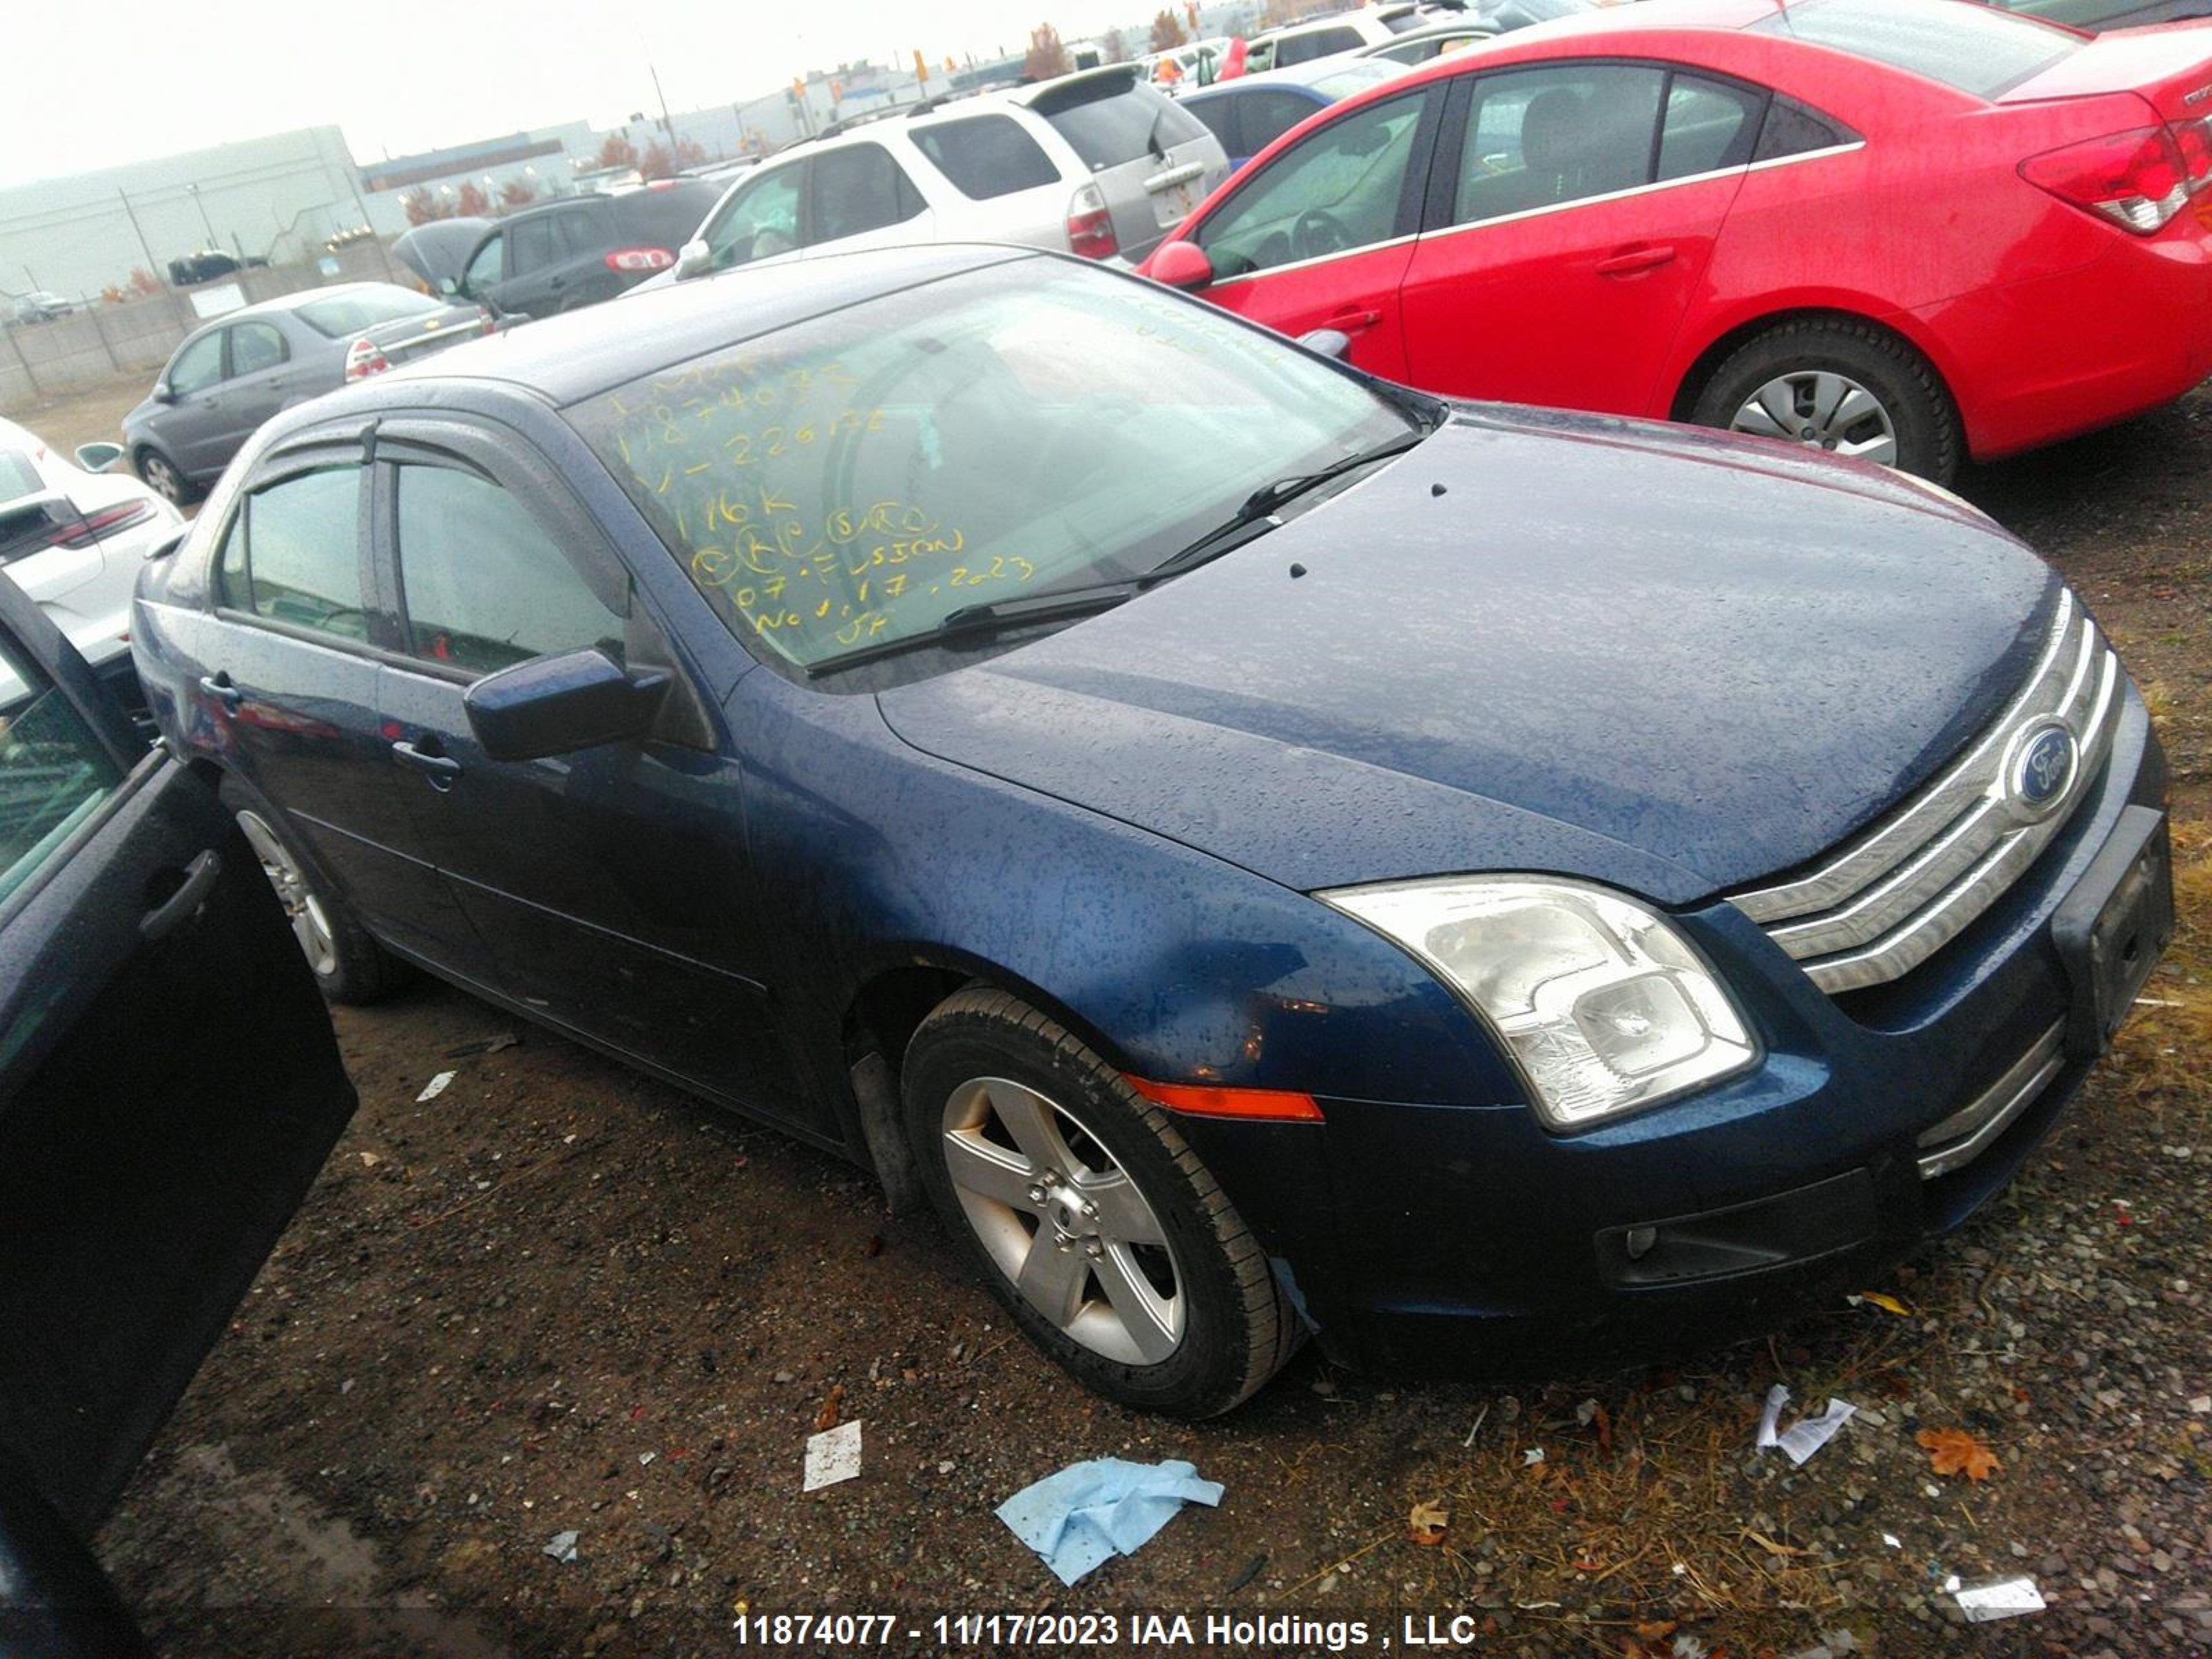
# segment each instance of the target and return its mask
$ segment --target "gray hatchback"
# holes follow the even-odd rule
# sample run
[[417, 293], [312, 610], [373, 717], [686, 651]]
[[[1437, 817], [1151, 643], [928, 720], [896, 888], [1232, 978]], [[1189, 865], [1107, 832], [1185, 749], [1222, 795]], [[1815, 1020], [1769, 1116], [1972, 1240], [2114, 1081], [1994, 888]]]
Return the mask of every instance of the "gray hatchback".
[[476, 304], [448, 302], [387, 283], [363, 283], [314, 289], [257, 303], [212, 321], [185, 338], [167, 364], [149, 397], [125, 416], [125, 448], [140, 477], [173, 503], [183, 504], [216, 478], [257, 428], [276, 413], [355, 380], [489, 330], [489, 317]]

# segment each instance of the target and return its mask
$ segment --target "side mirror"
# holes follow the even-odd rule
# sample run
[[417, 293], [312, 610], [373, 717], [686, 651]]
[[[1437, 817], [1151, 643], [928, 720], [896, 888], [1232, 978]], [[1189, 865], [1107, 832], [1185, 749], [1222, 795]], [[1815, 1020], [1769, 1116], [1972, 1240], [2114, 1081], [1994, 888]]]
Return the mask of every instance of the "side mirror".
[[562, 754], [642, 735], [650, 728], [672, 684], [665, 672], [627, 673], [599, 649], [587, 648], [520, 664], [477, 680], [465, 694], [464, 705], [474, 735], [491, 758], [504, 761], [528, 760]]
[[125, 452], [121, 445], [102, 441], [78, 445], [74, 453], [76, 462], [83, 470], [92, 472], [102, 472], [111, 470], [123, 459]]
[[151, 392], [152, 400], [162, 404], [170, 404], [175, 400], [175, 394], [166, 380], [156, 382]]
[[1310, 331], [1297, 337], [1297, 343], [1310, 350], [1327, 357], [1340, 361], [1345, 361], [1352, 343], [1349, 335], [1339, 330], [1324, 328]]
[[451, 276], [440, 277], [438, 285], [440, 293], [448, 296], [464, 294], [465, 290], [461, 280]]
[[1179, 240], [1168, 243], [1152, 255], [1150, 275], [1164, 286], [1186, 290], [1199, 289], [1209, 284], [1215, 276], [1210, 257], [1194, 243]]
[[143, 554], [144, 562], [151, 562], [169, 557], [178, 552], [194, 527], [190, 522], [178, 526], [149, 544]]
[[708, 273], [712, 270], [713, 258], [711, 246], [704, 239], [696, 238], [684, 243], [679, 251], [674, 267], [674, 276], [677, 281], [688, 280]]

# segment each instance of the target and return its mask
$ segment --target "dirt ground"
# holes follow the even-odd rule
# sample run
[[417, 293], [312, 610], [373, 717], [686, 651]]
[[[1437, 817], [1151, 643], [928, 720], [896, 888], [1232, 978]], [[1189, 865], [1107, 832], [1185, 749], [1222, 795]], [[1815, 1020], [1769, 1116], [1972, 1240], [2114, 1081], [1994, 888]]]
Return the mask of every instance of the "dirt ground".
[[125, 416], [148, 395], [155, 377], [150, 371], [22, 404], [1, 410], [8, 418], [35, 433], [50, 446], [67, 455], [81, 444], [95, 441], [123, 442], [122, 422]]
[[[1966, 478], [1963, 491], [2049, 554], [2084, 592], [2152, 693], [2174, 762], [2189, 925], [2130, 1033], [2022, 1177], [1966, 1231], [1880, 1286], [1903, 1313], [1869, 1302], [1810, 1310], [1784, 1331], [1672, 1370], [1563, 1376], [1540, 1386], [1420, 1385], [1335, 1373], [1310, 1348], [1265, 1393], [1227, 1419], [1192, 1428], [1135, 1416], [1080, 1394], [1028, 1349], [922, 1219], [887, 1220], [872, 1182], [830, 1158], [710, 1110], [459, 994], [430, 987], [337, 1021], [362, 1111], [302, 1212], [97, 1542], [163, 1656], [720, 1654], [763, 1644], [730, 1628], [741, 1612], [895, 1613], [889, 1652], [937, 1651], [936, 1613], [1098, 1610], [1207, 1610], [1369, 1622], [1364, 1650], [1407, 1645], [1400, 1615], [1467, 1615], [1474, 1652], [1609, 1656], [1803, 1654], [2201, 1655], [2212, 1650], [2211, 1143], [2204, 1038], [2212, 1030], [2207, 573], [2212, 529], [2212, 396], [2162, 416]], [[992, 1513], [1014, 1491], [1079, 1457], [1188, 1458], [1226, 1494], [1067, 1591]], [[1861, 1411], [1802, 1468], [1752, 1449], [1759, 1401], [1778, 1379], [1808, 1409], [1834, 1395]], [[866, 1442], [859, 1480], [802, 1494], [802, 1445], [836, 1389]], [[1945, 1583], [2030, 1575], [2049, 1607], [2014, 1621], [1966, 1628]], [[1996, 1458], [1984, 1479], [1936, 1472], [1918, 1433], [1961, 1429]], [[1324, 1651], [1327, 1632], [1206, 1648], [1200, 1652]], [[1408, 1508], [1431, 1499], [1449, 1510], [1440, 1544], [1409, 1540]], [[46, 418], [58, 442], [101, 414], [89, 406]], [[520, 1046], [459, 1054], [513, 1031]]]

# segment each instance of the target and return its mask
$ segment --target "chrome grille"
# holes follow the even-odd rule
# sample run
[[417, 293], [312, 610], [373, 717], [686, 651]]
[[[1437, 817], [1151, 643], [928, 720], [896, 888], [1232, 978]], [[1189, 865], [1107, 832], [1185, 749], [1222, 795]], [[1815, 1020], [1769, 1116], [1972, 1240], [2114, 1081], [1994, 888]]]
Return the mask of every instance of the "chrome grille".
[[[2058, 832], [2089, 788], [2111, 748], [2122, 703], [2119, 662], [2070, 591], [2062, 595], [2045, 649], [2021, 692], [1967, 752], [1900, 809], [1831, 855], [1818, 869], [1795, 880], [1733, 894], [1731, 899], [1831, 994], [1891, 981], [1906, 973], [1961, 932], [2010, 885]], [[2063, 789], [2045, 804], [2030, 808], [2009, 785], [2021, 748], [2056, 723], [2072, 733], [2078, 757]]]

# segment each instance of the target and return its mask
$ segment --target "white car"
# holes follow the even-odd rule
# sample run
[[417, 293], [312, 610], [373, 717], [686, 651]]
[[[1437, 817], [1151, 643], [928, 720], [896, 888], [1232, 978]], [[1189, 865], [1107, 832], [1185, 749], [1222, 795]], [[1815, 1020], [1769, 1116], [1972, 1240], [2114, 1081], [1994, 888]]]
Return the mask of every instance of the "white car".
[[[149, 552], [185, 523], [174, 507], [127, 472], [89, 469], [58, 454], [33, 433], [0, 419], [0, 568], [48, 615], [102, 679], [114, 684], [131, 709], [139, 702], [129, 647], [130, 609], [138, 572]], [[119, 445], [85, 445], [78, 455], [96, 469], [112, 466], [123, 454]]]
[[1247, 70], [1254, 73], [1285, 67], [1389, 43], [1399, 35], [1437, 23], [1455, 21], [1462, 15], [1460, 7], [1400, 0], [1399, 3], [1376, 5], [1263, 32], [1252, 37], [1248, 47]]
[[671, 272], [639, 285], [632, 293], [766, 259], [918, 242], [986, 240], [1019, 243], [1100, 258], [1139, 261], [1228, 174], [1228, 158], [1213, 134], [1125, 64], [1031, 85], [866, 118], [791, 147], [749, 173], [719, 200]]

